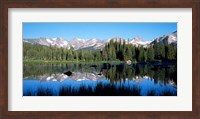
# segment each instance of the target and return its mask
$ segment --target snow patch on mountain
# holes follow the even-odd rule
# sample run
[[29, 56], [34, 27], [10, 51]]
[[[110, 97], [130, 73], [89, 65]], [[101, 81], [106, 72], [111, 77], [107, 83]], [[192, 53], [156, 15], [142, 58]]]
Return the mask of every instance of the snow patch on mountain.
[[123, 43], [127, 44], [131, 44], [137, 47], [141, 46], [146, 47], [151, 46], [149, 45], [154, 45], [154, 44], [156, 40], [158, 44], [165, 43], [170, 44], [177, 45], [177, 31], [174, 32], [170, 34], [167, 34], [157, 38], [150, 41], [146, 41], [139, 37], [135, 37], [132, 39], [128, 40], [118, 37], [114, 37], [109, 39], [105, 39], [103, 40], [94, 38], [90, 39], [87, 39], [75, 38], [69, 41], [66, 40], [62, 38], [48, 38], [30, 39], [24, 39], [22, 40], [26, 43], [37, 44], [48, 46], [53, 46], [65, 48], [69, 48], [67, 49], [73, 48], [74, 50], [87, 49], [92, 49], [92, 50], [96, 49], [100, 49], [104, 48], [105, 45], [112, 40], [114, 42], [118, 42], [123, 44]]
[[174, 32], [170, 34], [167, 34], [155, 39], [154, 40], [151, 44], [152, 46], [155, 42], [155, 41], [159, 44], [165, 43], [170, 44], [176, 44], [177, 42], [177, 31]]

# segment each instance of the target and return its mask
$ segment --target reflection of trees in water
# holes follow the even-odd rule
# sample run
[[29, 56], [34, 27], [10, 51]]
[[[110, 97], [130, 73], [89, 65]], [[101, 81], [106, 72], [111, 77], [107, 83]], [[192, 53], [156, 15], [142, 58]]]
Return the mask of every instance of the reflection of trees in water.
[[142, 77], [147, 76], [151, 79], [155, 79], [154, 80], [155, 83], [160, 82], [164, 82], [162, 83], [167, 84], [169, 80], [171, 80], [175, 82], [177, 85], [177, 70], [176, 65], [143, 65], [139, 64], [135, 65], [128, 65], [121, 63], [123, 64], [113, 64], [105, 65], [98, 63], [100, 64], [93, 64], [95, 65], [87, 64], [75, 64], [47, 65], [24, 65], [23, 72], [24, 72], [23, 75], [24, 77], [31, 76], [35, 76], [47, 74], [52, 75], [50, 74], [62, 73], [66, 71], [70, 71], [75, 72], [73, 71], [86, 72], [90, 72], [90, 73], [94, 72], [99, 74], [103, 74], [106, 78], [111, 80], [112, 82], [119, 81], [123, 81], [127, 79], [135, 79], [139, 77]]
[[[124, 80], [128, 78], [129, 79], [135, 79], [139, 77], [142, 77], [147, 76], [151, 79], [155, 79], [154, 80], [155, 83], [162, 82], [165, 84], [170, 80], [173, 80], [176, 84], [177, 82], [177, 70], [175, 65], [168, 66], [166, 67], [149, 65], [138, 65], [130, 66], [126, 65], [120, 66], [118, 65], [104, 71], [104, 75], [109, 79], [112, 81], [119, 81]], [[122, 65], [121, 63], [120, 65]], [[158, 68], [155, 68], [156, 67]]]
[[[34, 92], [30, 90], [25, 91], [23, 94], [25, 96], [63, 96], [142, 96], [141, 92], [141, 88], [136, 86], [127, 86], [123, 85], [117, 86], [116, 85], [111, 83], [107, 84], [97, 83], [97, 84], [94, 88], [91, 86], [90, 85], [88, 86], [83, 85], [80, 87], [78, 89], [71, 86], [63, 86], [58, 90], [58, 94], [55, 94], [55, 93], [52, 88], [38, 87], [37, 91]], [[177, 91], [175, 90], [165, 89], [167, 90], [163, 90], [156, 94], [156, 90], [150, 90], [147, 94], [147, 96], [177, 96]]]
[[59, 73], [65, 71], [65, 68], [67, 68], [63, 65], [56, 65], [52, 64], [46, 65], [42, 65], [28, 64], [24, 64], [23, 69], [23, 77], [33, 76], [37, 76], [41, 75], [48, 74], [50, 75]]

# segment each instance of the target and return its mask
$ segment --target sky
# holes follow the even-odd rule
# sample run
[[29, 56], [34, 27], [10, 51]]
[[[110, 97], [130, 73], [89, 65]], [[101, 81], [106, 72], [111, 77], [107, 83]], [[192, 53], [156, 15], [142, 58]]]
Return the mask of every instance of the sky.
[[86, 23], [80, 22], [77, 23], [73, 22], [60, 23], [46, 22], [41, 23], [37, 22], [27, 22], [23, 23], [23, 38], [38, 38], [42, 37], [49, 38], [54, 38], [58, 37], [63, 38], [67, 40], [72, 40], [70, 39], [77, 38], [88, 39], [95, 38], [104, 40], [105, 39], [109, 39], [115, 37], [120, 37], [126, 39], [131, 39], [135, 37], [139, 37], [143, 39], [144, 40], [153, 40], [153, 39], [164, 35], [165, 34], [169, 34], [177, 30], [177, 23], [135, 23], [121, 22], [117, 23], [111, 22], [110, 23], [104, 22], [84, 22]]

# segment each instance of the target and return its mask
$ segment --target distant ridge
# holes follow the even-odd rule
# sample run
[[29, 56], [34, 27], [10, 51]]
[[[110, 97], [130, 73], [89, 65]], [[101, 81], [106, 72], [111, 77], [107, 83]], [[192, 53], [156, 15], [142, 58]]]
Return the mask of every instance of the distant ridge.
[[75, 38], [69, 41], [66, 40], [62, 38], [46, 38], [40, 37], [42, 38], [27, 39], [23, 39], [24, 44], [25, 43], [36, 44], [47, 46], [53, 46], [65, 48], [69, 49], [72, 48], [76, 50], [81, 50], [81, 49], [85, 50], [87, 49], [91, 50], [100, 49], [104, 47], [106, 43], [110, 42], [110, 40], [113, 40], [115, 42], [124, 42], [127, 44], [131, 44], [137, 47], [141, 46], [146, 47], [153, 45], [155, 45], [154, 44], [156, 40], [158, 44], [166, 43], [169, 44], [177, 45], [177, 31], [175, 31], [170, 34], [166, 34], [164, 35], [149, 41], [146, 41], [139, 37], [135, 37], [132, 39], [127, 40], [119, 37], [112, 37], [114, 38], [104, 40], [100, 39], [93, 38], [91, 39], [87, 39]]

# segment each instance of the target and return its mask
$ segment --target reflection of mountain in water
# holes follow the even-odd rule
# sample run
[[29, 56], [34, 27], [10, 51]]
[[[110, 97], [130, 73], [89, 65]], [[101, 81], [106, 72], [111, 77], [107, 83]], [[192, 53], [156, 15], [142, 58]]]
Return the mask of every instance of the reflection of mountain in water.
[[72, 74], [71, 79], [78, 81], [85, 80], [93, 80], [94, 81], [102, 79], [106, 79], [107, 78], [103, 75], [100, 75], [96, 72], [92, 73], [84, 72], [73, 72], [73, 76]]
[[58, 73], [59, 74], [54, 74], [50, 75], [50, 76], [46, 74], [47, 75], [42, 75], [35, 78], [38, 79], [41, 81], [56, 81], [61, 82], [68, 78], [68, 76], [67, 75]]
[[[56, 81], [61, 82], [68, 79], [72, 79], [76, 81], [87, 80], [91, 80], [95, 81], [97, 80], [106, 79], [106, 77], [104, 75], [100, 74], [99, 74], [96, 72], [92, 73], [86, 72], [80, 72], [76, 71], [78, 72], [73, 72], [71, 76], [68, 76], [62, 73], [52, 74], [51, 75], [47, 74], [37, 76], [32, 78], [33, 79], [39, 79], [41, 81]], [[30, 77], [26, 77], [23, 79], [30, 79]]]
[[[102, 64], [97, 64], [93, 65], [89, 64], [75, 64], [53, 65], [24, 65], [24, 71], [23, 75], [24, 79], [38, 79], [41, 81], [56, 81], [61, 82], [67, 79], [72, 79], [76, 81], [86, 80], [90, 80], [95, 81], [100, 79], [112, 81], [110, 82], [122, 82], [128, 79], [129, 80], [134, 80], [139, 83], [144, 79], [154, 80], [155, 84], [162, 82], [165, 85], [172, 85], [176, 86], [177, 82], [177, 71], [176, 64], [163, 63], [154, 65], [148, 64], [127, 65], [122, 63], [120, 64], [112, 64], [104, 63]], [[71, 76], [70, 76], [63, 74], [67, 71], [73, 72]]]
[[[111, 79], [107, 79], [105, 75], [104, 77], [104, 74], [99, 73], [95, 72], [91, 73], [87, 72], [80, 72], [76, 71], [78, 72], [73, 72], [71, 76], [67, 76], [67, 75], [61, 73], [53, 74], [50, 75], [46, 74], [31, 78], [34, 79], [36, 79], [41, 81], [42, 82], [46, 82], [53, 81], [62, 82], [69, 79], [71, 80], [72, 79], [76, 81], [90, 80], [92, 81], [105, 80], [109, 80]], [[150, 80], [155, 80], [153, 79], [148, 76], [137, 76], [135, 77], [134, 77], [130, 79], [126, 78], [125, 80], [131, 80], [132, 80], [137, 83], [141, 83], [142, 81], [147, 79]], [[165, 84], [166, 85], [176, 87], [176, 83], [172, 80], [168, 80]], [[119, 80], [121, 81], [116, 81], [118, 82], [122, 82], [124, 81], [124, 79]], [[25, 77], [27, 78], [23, 78], [26, 79], [30, 79], [30, 77]], [[159, 82], [159, 83], [163, 83], [165, 82], [160, 81]]]
[[74, 64], [54, 65], [56, 64], [48, 65], [24, 65], [23, 74], [24, 79], [23, 82], [23, 95], [28, 96], [40, 96], [56, 95], [63, 96], [123, 96], [138, 96], [142, 95], [161, 96], [177, 96], [177, 71], [176, 64], [163, 63], [151, 64], [139, 64], [127, 65], [124, 63], [116, 64], [102, 63], [98, 64]]

